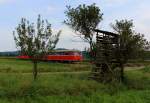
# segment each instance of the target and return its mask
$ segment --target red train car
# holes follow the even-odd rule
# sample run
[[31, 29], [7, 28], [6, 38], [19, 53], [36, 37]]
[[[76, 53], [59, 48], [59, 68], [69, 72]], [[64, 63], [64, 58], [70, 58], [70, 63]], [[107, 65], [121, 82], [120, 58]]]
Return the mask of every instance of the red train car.
[[[83, 57], [82, 59], [82, 55], [80, 51], [68, 50], [58, 50], [60, 51], [55, 51], [51, 52], [43, 59], [42, 60], [52, 61], [65, 62], [77, 62], [82, 61]], [[21, 55], [16, 58], [23, 59], [30, 59], [29, 56]]]

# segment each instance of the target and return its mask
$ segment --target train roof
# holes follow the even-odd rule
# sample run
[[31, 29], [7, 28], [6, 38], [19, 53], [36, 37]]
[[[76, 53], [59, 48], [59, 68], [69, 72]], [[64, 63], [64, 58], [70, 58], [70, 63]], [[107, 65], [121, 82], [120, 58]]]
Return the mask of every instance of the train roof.
[[49, 51], [52, 52], [82, 52], [78, 50], [52, 50], [54, 51]]

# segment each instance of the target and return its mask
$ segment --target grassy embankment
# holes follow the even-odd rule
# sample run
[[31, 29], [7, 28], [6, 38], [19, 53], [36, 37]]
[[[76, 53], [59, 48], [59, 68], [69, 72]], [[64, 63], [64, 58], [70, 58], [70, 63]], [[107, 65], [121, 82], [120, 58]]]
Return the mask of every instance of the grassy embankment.
[[89, 65], [89, 64], [84, 63], [72, 64], [50, 63], [40, 63], [39, 66], [39, 70], [44, 73], [40, 73], [37, 80], [33, 82], [32, 73], [31, 75], [32, 68], [32, 64], [28, 61], [19, 60], [13, 59], [0, 59], [0, 103], [150, 103], [150, 67], [146, 67], [142, 69], [138, 70], [133, 70], [127, 71], [125, 72], [126, 76], [126, 83], [124, 84], [114, 84], [110, 85], [98, 83], [92, 80], [88, 80], [88, 72], [84, 72], [90, 70]]

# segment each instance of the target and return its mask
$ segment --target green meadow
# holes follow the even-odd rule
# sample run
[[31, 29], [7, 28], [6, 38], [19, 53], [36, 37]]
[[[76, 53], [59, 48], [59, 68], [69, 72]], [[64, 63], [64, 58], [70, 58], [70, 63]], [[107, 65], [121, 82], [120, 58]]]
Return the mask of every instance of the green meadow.
[[32, 70], [32, 63], [29, 61], [12, 58], [0, 58], [0, 103], [150, 103], [150, 67], [147, 65], [140, 68], [135, 66], [133, 67], [128, 67], [125, 72], [126, 79], [124, 84], [118, 83], [102, 84], [88, 78], [90, 74], [91, 67], [90, 64], [85, 62], [68, 64], [66, 63], [39, 62], [38, 66], [38, 71], [39, 71], [37, 80], [33, 81]]

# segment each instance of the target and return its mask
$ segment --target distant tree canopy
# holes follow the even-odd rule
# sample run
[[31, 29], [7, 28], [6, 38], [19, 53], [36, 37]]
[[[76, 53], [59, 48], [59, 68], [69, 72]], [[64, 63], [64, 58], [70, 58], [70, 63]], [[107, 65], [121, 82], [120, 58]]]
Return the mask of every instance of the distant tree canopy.
[[139, 33], [136, 33], [133, 28], [134, 27], [133, 22], [132, 20], [119, 20], [121, 21], [116, 20], [116, 23], [111, 25], [111, 26], [116, 33], [120, 35], [120, 54], [121, 54], [120, 56], [123, 63], [125, 63], [129, 60], [127, 59], [134, 59], [140, 56], [140, 54], [138, 54], [145, 50], [149, 49], [149, 42], [145, 39], [143, 34]]
[[41, 20], [41, 16], [39, 14], [37, 21], [37, 23], [36, 28], [34, 23], [31, 23], [24, 18], [21, 19], [21, 23], [19, 23], [16, 29], [16, 33], [15, 31], [13, 32], [15, 43], [16, 41], [16, 46], [20, 49], [21, 53], [21, 54], [26, 55], [30, 57], [34, 64], [34, 71], [33, 69], [34, 79], [35, 79], [37, 75], [37, 62], [47, 54], [50, 50], [54, 49], [59, 39], [59, 36], [61, 32], [60, 30], [56, 35], [52, 35], [51, 24], [47, 21]]
[[79, 7], [73, 8], [71, 6], [67, 6], [67, 9], [65, 13], [67, 18], [64, 22], [66, 24], [72, 28], [73, 29], [74, 29], [77, 35], [82, 38], [82, 39], [90, 44], [90, 48], [92, 49], [93, 45], [93, 38], [94, 34], [93, 29], [95, 29], [102, 20], [102, 18], [103, 14], [102, 14], [100, 9], [94, 4], [88, 6], [84, 4], [82, 5], [77, 6]]

